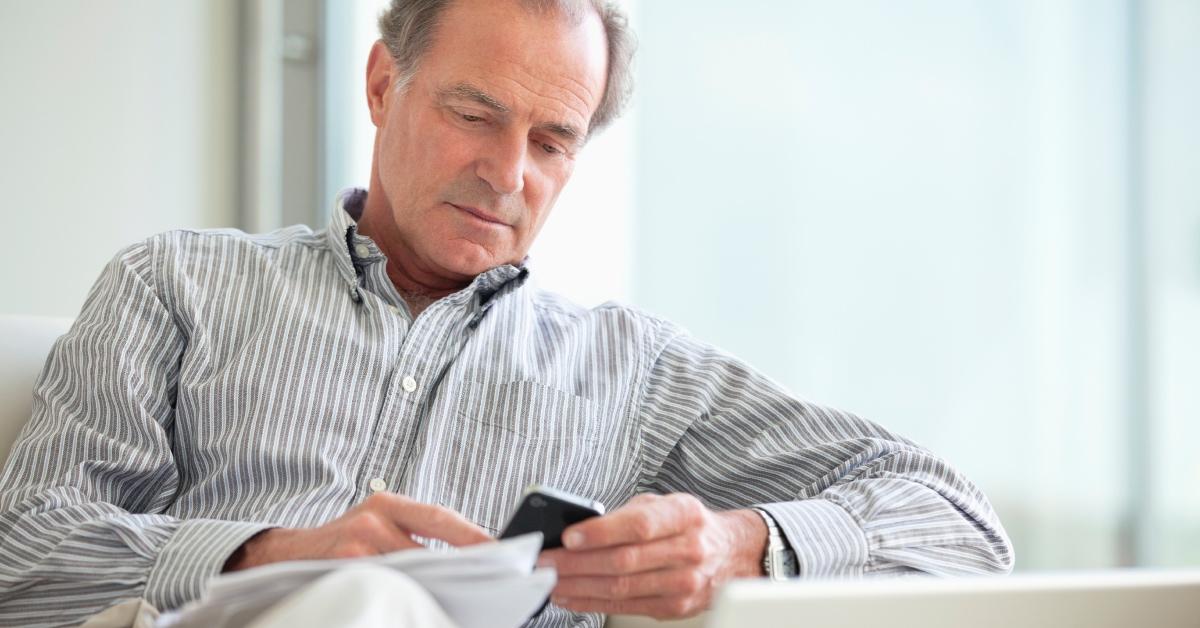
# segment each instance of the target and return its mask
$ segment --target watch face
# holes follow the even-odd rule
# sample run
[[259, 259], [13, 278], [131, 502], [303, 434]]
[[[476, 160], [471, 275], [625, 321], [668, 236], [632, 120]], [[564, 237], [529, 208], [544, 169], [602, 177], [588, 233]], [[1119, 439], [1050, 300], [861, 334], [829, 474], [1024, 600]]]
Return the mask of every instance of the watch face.
[[769, 577], [773, 580], [783, 580], [797, 576], [797, 569], [794, 557], [789, 555], [789, 551], [780, 549], [768, 552], [768, 556], [764, 559], [764, 569]]
[[786, 578], [792, 578], [798, 576], [798, 564], [793, 554], [789, 551], [786, 550], [783, 552], [784, 558], [782, 562], [783, 568], [783, 576]]

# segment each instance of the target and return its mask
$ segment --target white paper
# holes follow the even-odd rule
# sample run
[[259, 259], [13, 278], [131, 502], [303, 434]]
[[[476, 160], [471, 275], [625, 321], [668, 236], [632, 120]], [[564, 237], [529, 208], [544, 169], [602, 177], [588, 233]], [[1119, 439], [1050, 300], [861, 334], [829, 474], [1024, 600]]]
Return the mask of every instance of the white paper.
[[539, 532], [500, 541], [450, 550], [406, 550], [384, 555], [356, 559], [289, 561], [219, 576], [211, 580], [205, 597], [177, 611], [161, 615], [156, 628], [231, 627], [242, 626], [280, 600], [324, 575], [348, 565], [368, 563], [391, 568], [412, 578], [434, 597], [448, 616], [462, 628], [517, 627], [540, 608], [556, 582], [554, 569], [533, 568], [543, 540]]

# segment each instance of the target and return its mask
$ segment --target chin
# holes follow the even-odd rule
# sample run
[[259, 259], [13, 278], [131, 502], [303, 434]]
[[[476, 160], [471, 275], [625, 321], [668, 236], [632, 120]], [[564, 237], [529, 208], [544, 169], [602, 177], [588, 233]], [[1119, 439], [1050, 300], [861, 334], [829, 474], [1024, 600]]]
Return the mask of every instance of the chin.
[[465, 244], [461, 243], [451, 243], [440, 253], [438, 261], [443, 268], [459, 274], [473, 277], [505, 263], [479, 245], [474, 243]]

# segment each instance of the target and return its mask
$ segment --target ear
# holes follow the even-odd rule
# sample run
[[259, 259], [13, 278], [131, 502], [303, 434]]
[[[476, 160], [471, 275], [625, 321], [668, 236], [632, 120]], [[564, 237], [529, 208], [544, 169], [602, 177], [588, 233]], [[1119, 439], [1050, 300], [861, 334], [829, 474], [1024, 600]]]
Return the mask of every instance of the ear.
[[390, 88], [393, 82], [396, 70], [395, 62], [385, 44], [381, 40], [377, 40], [372, 47], [369, 55], [366, 72], [366, 93], [368, 105], [372, 122], [377, 128], [381, 127], [386, 118], [385, 113], [390, 97]]

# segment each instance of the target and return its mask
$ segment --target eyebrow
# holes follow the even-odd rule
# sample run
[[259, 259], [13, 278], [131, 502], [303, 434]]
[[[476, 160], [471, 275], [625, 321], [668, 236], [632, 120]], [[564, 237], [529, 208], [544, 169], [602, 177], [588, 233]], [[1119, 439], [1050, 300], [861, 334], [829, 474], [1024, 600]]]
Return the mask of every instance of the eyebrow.
[[544, 131], [558, 136], [569, 144], [576, 145], [582, 144], [582, 134], [572, 126], [568, 125], [554, 123], [538, 124], [538, 128]]
[[[443, 99], [449, 97], [466, 99], [500, 114], [511, 114], [511, 109], [496, 98], [479, 88], [469, 83], [463, 82], [446, 89], [440, 90], [439, 94]], [[541, 123], [534, 128], [556, 135], [574, 146], [582, 143], [583, 134], [571, 124], [555, 123]]]
[[457, 97], [472, 101], [490, 109], [498, 113], [505, 114], [510, 113], [510, 109], [505, 105], [495, 98], [482, 90], [468, 83], [459, 83], [450, 88], [441, 90], [439, 93], [443, 98], [448, 97]]

